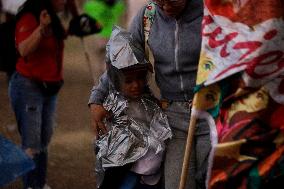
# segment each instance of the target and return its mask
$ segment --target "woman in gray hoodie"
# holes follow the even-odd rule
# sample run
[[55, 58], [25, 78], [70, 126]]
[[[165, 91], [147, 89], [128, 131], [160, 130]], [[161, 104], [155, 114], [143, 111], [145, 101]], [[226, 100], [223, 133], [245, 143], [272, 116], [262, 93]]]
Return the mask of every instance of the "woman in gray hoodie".
[[[203, 0], [155, 0], [156, 8], [149, 36], [148, 43], [154, 57], [154, 61], [155, 78], [161, 93], [161, 98], [164, 103], [164, 110], [168, 117], [173, 133], [173, 139], [168, 143], [165, 162], [165, 189], [171, 189], [178, 188], [179, 182], [179, 177], [181, 172], [188, 127], [190, 116], [190, 103], [193, 96], [193, 87], [194, 89], [201, 44], [201, 25], [203, 13]], [[189, 174], [186, 189], [205, 188], [206, 165], [210, 147], [209, 127], [206, 124], [198, 123], [196, 128], [193, 148], [191, 157]], [[105, 127], [102, 121], [107, 114], [102, 105], [103, 100], [108, 94], [107, 81], [103, 76], [98, 86], [94, 86], [89, 102], [91, 109], [93, 126], [96, 132], [99, 130], [105, 131]], [[145, 42], [144, 33], [144, 27], [143, 23], [146, 6], [135, 17], [131, 26], [130, 31], [135, 39], [144, 47]]]

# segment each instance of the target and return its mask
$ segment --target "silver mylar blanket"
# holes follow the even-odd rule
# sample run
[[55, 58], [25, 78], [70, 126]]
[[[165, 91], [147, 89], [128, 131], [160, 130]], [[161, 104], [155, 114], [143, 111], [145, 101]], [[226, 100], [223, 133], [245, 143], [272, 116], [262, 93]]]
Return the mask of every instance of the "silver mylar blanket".
[[156, 170], [153, 167], [153, 162], [157, 162], [156, 169], [159, 169], [165, 147], [164, 141], [172, 136], [171, 130], [169, 126], [167, 118], [158, 105], [149, 98], [145, 96], [138, 100], [132, 101], [127, 100], [117, 92], [114, 92], [109, 94], [103, 105], [112, 115], [110, 119], [105, 122], [109, 130], [107, 134], [98, 139], [96, 145], [99, 149], [96, 158], [96, 171], [97, 185], [99, 186], [103, 179], [105, 168], [121, 166], [136, 162], [151, 151], [151, 156], [156, 155], [156, 160], [149, 162], [151, 167], [147, 168], [147, 162], [143, 169], [143, 174], [154, 174]]

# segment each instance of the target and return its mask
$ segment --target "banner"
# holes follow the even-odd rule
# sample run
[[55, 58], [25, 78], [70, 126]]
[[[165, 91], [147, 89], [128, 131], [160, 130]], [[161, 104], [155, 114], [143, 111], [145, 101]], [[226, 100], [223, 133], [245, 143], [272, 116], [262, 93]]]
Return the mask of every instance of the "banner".
[[207, 119], [211, 132], [212, 150], [210, 154], [207, 178], [207, 187], [212, 189], [229, 188], [259, 188], [279, 182], [279, 178], [284, 178], [284, 75], [284, 0], [204, 0], [204, 16], [202, 24], [202, 46], [198, 70], [196, 92], [193, 103], [192, 114], [200, 119]]

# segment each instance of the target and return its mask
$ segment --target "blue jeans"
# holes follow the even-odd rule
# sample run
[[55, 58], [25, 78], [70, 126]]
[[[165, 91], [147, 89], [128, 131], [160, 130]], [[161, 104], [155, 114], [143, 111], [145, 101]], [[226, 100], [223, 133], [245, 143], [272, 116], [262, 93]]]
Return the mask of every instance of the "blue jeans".
[[[171, 102], [165, 111], [168, 117], [169, 123], [173, 132], [173, 137], [167, 144], [167, 149], [165, 161], [165, 170], [164, 174], [165, 178], [165, 189], [171, 189], [178, 188], [179, 184], [183, 161], [184, 153], [187, 137], [187, 132], [189, 123], [190, 113], [189, 102]], [[207, 170], [207, 162], [209, 153], [211, 148], [209, 131], [209, 127], [206, 122], [198, 122], [196, 127], [189, 165], [189, 173], [187, 179], [186, 185], [186, 189], [197, 189], [205, 188], [205, 177]]]
[[148, 185], [140, 183], [141, 175], [134, 173], [129, 171], [126, 175], [122, 182], [120, 187], [118, 188], [121, 189], [160, 189], [162, 188], [158, 185], [160, 184], [152, 185]]
[[15, 72], [12, 76], [9, 85], [9, 94], [13, 110], [14, 110], [18, 126], [21, 137], [22, 147], [25, 150], [29, 148], [34, 150], [37, 152], [34, 156], [33, 159], [36, 165], [36, 168], [25, 176], [24, 177], [24, 188], [32, 187], [33, 188], [42, 188], [46, 182], [47, 160], [47, 148], [52, 136], [53, 130], [53, 121], [55, 113], [57, 95], [49, 96], [44, 95], [38, 86], [35, 82]]

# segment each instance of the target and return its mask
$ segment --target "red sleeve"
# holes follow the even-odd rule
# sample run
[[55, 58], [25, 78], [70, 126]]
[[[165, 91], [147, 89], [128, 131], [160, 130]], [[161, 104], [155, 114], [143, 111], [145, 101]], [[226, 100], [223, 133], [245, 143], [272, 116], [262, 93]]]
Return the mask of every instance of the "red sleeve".
[[16, 45], [17, 45], [31, 35], [33, 31], [37, 28], [38, 24], [37, 20], [36, 19], [31, 13], [26, 13], [28, 14], [24, 14], [19, 20], [16, 25], [15, 37], [16, 39]]

